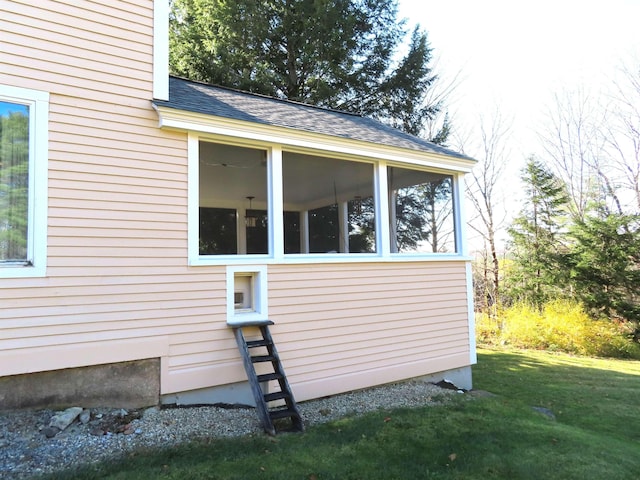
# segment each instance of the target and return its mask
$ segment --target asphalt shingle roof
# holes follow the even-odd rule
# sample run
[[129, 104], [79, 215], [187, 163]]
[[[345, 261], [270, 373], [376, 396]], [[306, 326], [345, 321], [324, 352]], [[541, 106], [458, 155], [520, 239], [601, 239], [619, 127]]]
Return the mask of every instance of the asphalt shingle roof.
[[344, 112], [320, 108], [300, 103], [263, 96], [211, 85], [171, 76], [169, 80], [169, 101], [154, 100], [155, 105], [175, 109], [261, 124], [287, 128], [337, 137], [414, 150], [422, 152], [442, 154], [458, 158], [471, 160], [469, 157], [393, 128], [369, 118]]

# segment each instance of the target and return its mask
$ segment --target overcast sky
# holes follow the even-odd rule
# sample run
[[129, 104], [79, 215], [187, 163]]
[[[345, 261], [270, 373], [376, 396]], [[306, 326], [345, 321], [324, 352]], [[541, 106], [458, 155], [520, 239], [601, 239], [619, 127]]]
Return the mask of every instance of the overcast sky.
[[597, 89], [611, 81], [623, 59], [634, 55], [640, 61], [640, 0], [538, 0], [531, 2], [508, 0], [400, 0], [400, 17], [405, 17], [413, 24], [418, 23], [426, 30], [441, 72], [450, 75], [460, 72], [453, 110], [460, 120], [467, 121], [482, 111], [490, 111], [497, 105], [505, 116], [514, 116], [514, 148], [521, 157], [528, 156], [536, 143], [533, 132], [543, 120], [542, 112], [552, 103], [553, 94], [580, 86], [590, 89]]

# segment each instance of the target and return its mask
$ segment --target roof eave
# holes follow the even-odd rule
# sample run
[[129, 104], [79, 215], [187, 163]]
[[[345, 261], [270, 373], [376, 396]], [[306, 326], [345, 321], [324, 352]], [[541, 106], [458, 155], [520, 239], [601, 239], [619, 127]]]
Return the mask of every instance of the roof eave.
[[364, 157], [373, 159], [449, 170], [462, 173], [469, 173], [477, 161], [470, 158], [398, 147], [295, 129], [210, 115], [159, 105], [154, 102], [153, 106], [159, 114], [159, 128], [197, 132], [211, 135], [235, 138], [270, 144], [276, 143], [289, 147], [336, 153], [345, 156]]

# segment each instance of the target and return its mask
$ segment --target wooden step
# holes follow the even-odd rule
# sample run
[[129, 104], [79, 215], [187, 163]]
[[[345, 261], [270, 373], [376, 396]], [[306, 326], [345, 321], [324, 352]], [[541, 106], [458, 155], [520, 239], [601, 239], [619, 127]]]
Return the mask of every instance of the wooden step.
[[261, 383], [274, 380], [279, 380], [283, 378], [282, 374], [276, 373], [269, 373], [267, 374], [257, 375], [257, 381]]
[[257, 356], [251, 356], [250, 358], [252, 363], [273, 362], [274, 362], [278, 359], [274, 356], [270, 355], [259, 355]]
[[264, 347], [272, 345], [272, 342], [271, 342], [267, 340], [264, 339], [260, 340], [255, 340], [247, 341], [247, 347], [249, 348]]
[[264, 397], [265, 402], [270, 402], [272, 401], [286, 399], [290, 397], [288, 393], [281, 391], [277, 392], [274, 392], [265, 394]]
[[298, 413], [288, 408], [284, 409], [278, 410], [271, 410], [269, 411], [269, 415], [272, 420], [295, 417], [297, 418], [299, 417]]

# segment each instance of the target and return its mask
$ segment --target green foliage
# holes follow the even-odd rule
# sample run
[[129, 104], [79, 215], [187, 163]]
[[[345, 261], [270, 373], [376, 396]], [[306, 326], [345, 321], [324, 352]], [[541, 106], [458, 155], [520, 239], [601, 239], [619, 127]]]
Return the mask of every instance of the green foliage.
[[507, 283], [512, 299], [540, 305], [562, 293], [564, 271], [560, 268], [562, 255], [561, 241], [563, 216], [568, 200], [563, 184], [537, 160], [530, 157], [523, 172], [521, 179], [525, 186], [525, 204], [520, 214], [514, 221], [509, 231], [512, 239], [513, 262], [508, 273]]
[[[430, 67], [431, 51], [428, 45], [426, 33], [416, 28], [406, 43], [404, 24], [397, 19], [397, 0], [278, 0], [269, 2], [238, 0], [173, 0], [170, 21], [170, 65], [173, 73], [192, 79], [330, 108], [335, 108], [376, 118], [415, 135], [422, 133], [426, 121], [433, 118], [440, 109], [440, 104], [427, 104], [427, 92], [435, 79]], [[448, 122], [437, 135], [439, 141], [444, 144], [449, 127]], [[398, 60], [398, 50], [408, 42], [406, 54]]]
[[476, 337], [479, 344], [486, 345], [508, 345], [519, 348], [540, 349], [601, 357], [628, 358], [640, 358], [640, 346], [629, 337], [632, 332], [630, 324], [622, 324], [605, 320], [595, 320], [588, 315], [580, 304], [568, 301], [553, 301], [544, 305], [542, 310], [524, 303], [517, 304], [502, 311], [495, 317], [480, 313], [476, 319]]
[[0, 261], [24, 261], [27, 257], [28, 210], [28, 180], [29, 158], [29, 123], [28, 110], [24, 106], [0, 102], [0, 107], [7, 110], [7, 114], [0, 114]]
[[567, 258], [567, 265], [571, 272], [571, 281], [575, 288], [576, 294], [594, 315], [609, 318], [619, 318], [636, 322], [640, 320], [640, 298], [637, 293], [640, 283], [640, 232], [638, 228], [640, 217], [635, 216], [610, 214], [603, 217], [589, 216], [573, 225], [570, 234], [575, 241]]

